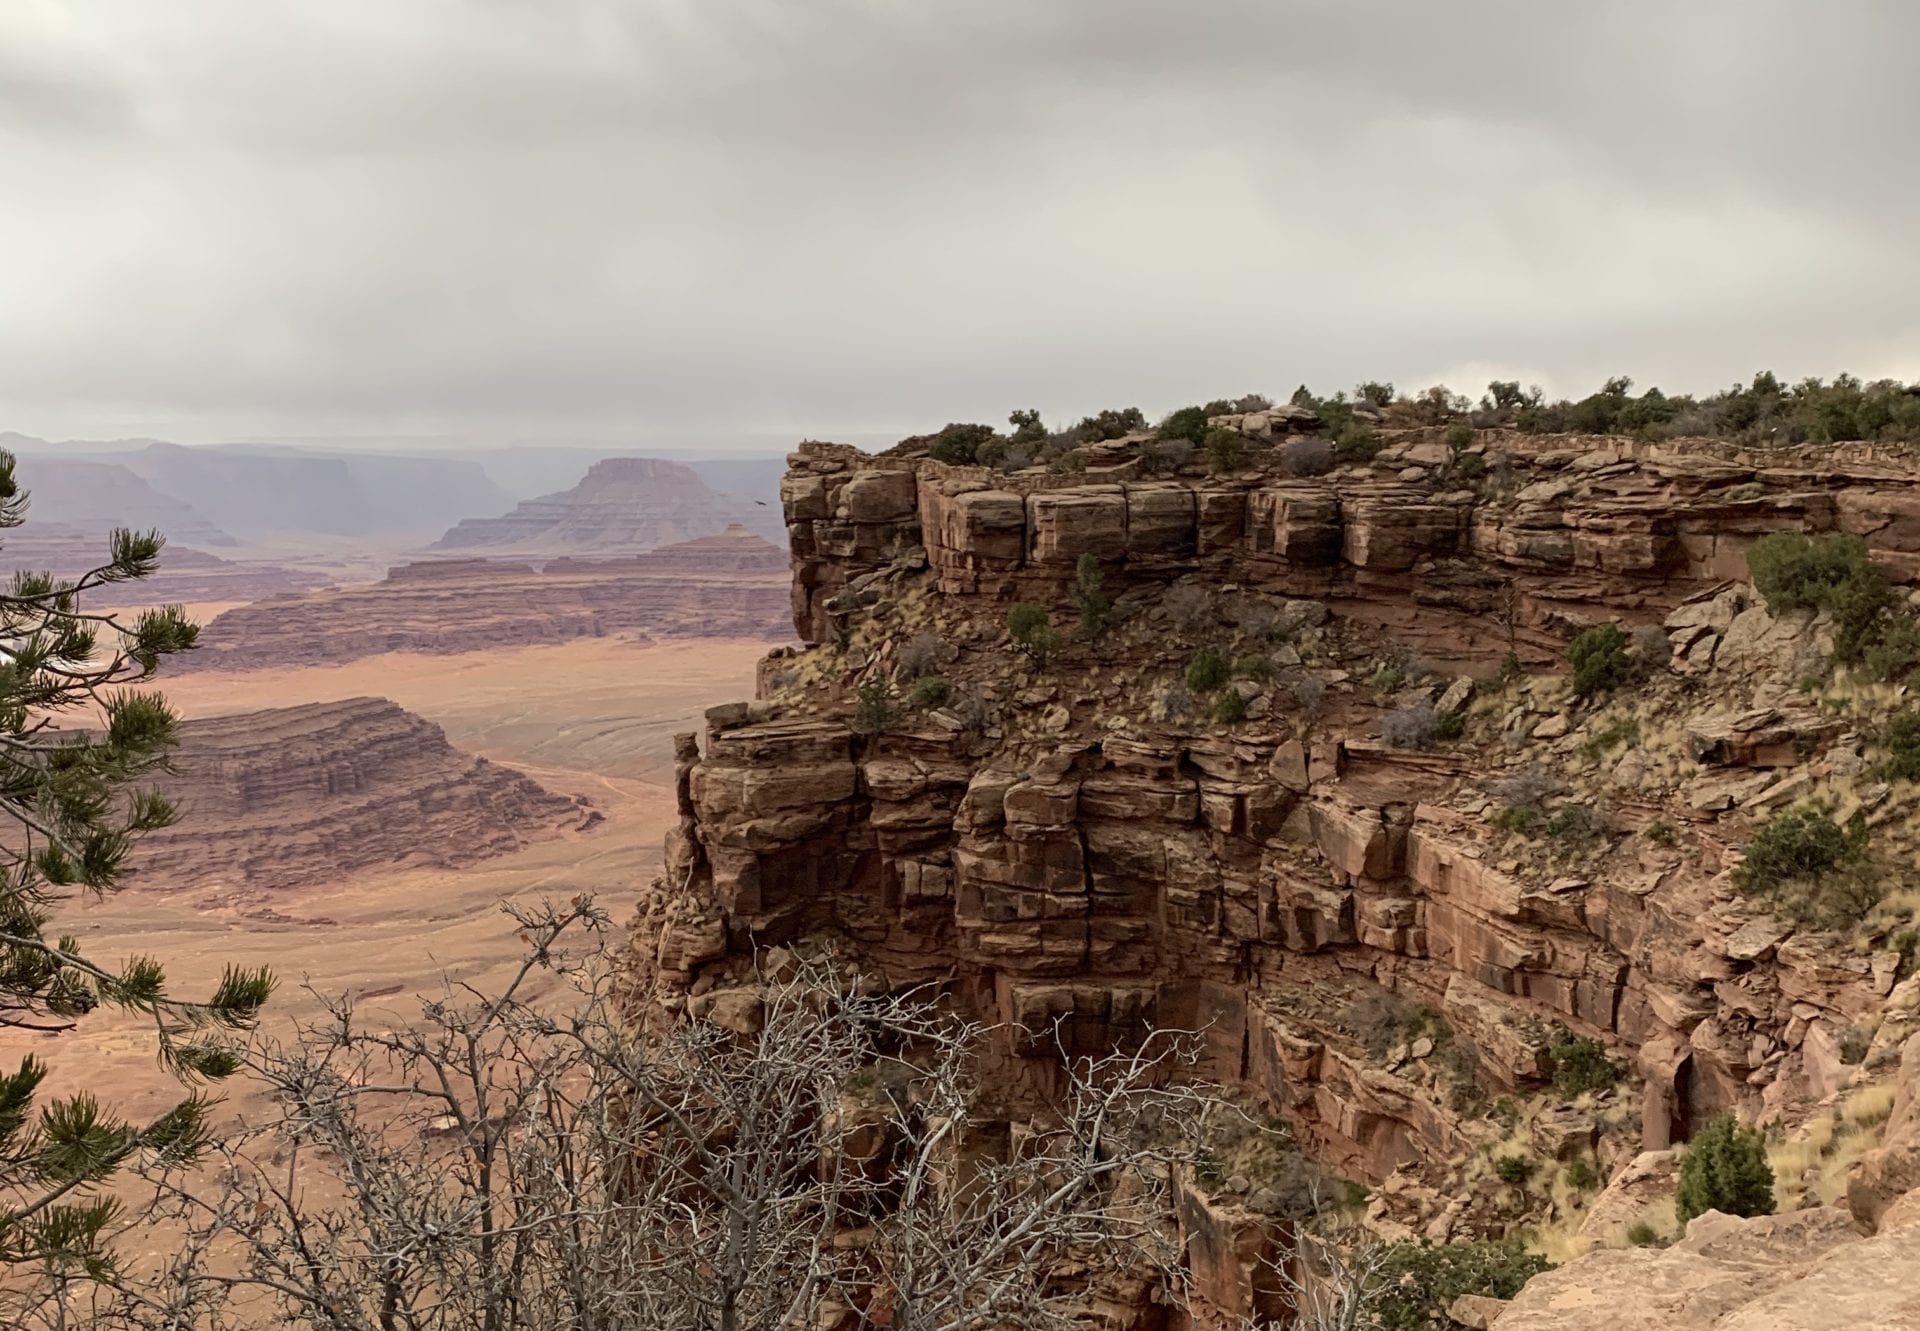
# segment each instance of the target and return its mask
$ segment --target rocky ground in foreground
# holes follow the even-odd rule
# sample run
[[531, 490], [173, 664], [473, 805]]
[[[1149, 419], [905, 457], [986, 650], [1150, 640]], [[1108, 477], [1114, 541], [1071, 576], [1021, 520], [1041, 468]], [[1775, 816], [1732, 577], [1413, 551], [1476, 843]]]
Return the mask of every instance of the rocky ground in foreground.
[[[758, 701], [712, 712], [704, 750], [683, 746], [682, 829], [669, 843], [669, 872], [637, 921], [635, 971], [662, 1004], [741, 982], [744, 946], [834, 931], [897, 983], [942, 977], [970, 1009], [1011, 1027], [1061, 1024], [1072, 1050], [1105, 1049], [1154, 1024], [1206, 1031], [1210, 1073], [1283, 1116], [1307, 1156], [1370, 1191], [1363, 1219], [1375, 1236], [1443, 1241], [1522, 1234], [1552, 1257], [1674, 1236], [1673, 1168], [1687, 1138], [1723, 1110], [1769, 1127], [1782, 1209], [1833, 1204], [1899, 1116], [1888, 1087], [1920, 1006], [1908, 869], [1920, 844], [1920, 787], [1892, 769], [1906, 687], [1836, 663], [1836, 622], [1823, 610], [1773, 611], [1749, 581], [1748, 551], [1773, 532], [1852, 533], [1894, 588], [1890, 625], [1920, 568], [1920, 460], [1895, 446], [1745, 452], [1724, 443], [1400, 429], [1365, 456], [1303, 458], [1284, 414], [1249, 413], [1209, 423], [1244, 440], [1245, 458], [1212, 470], [1156, 458], [1145, 434], [1085, 449], [1074, 472], [945, 465], [910, 447], [876, 458], [834, 445], [803, 445], [785, 483], [800, 648], [768, 658]], [[1738, 890], [1743, 853], [1778, 816], [1808, 809], [1856, 831], [1875, 885], [1843, 918], [1804, 919], [1794, 898]], [[1257, 1259], [1284, 1249], [1285, 1219], [1261, 1178], [1229, 1176], [1194, 1190], [1183, 1219], [1246, 1260], [1208, 1268], [1205, 1296], [1224, 1315], [1270, 1306]], [[1905, 1211], [1856, 1210], [1697, 1235], [1662, 1252], [1605, 1255], [1622, 1269], [1746, 1241], [1816, 1244]], [[1050, 1084], [1047, 1054], [1014, 1044], [999, 1075], [1010, 1114]], [[1614, 624], [1602, 683], [1577, 692], [1566, 657], [1577, 634]], [[1520, 1321], [1531, 1293], [1496, 1325], [1585, 1327], [1590, 1320]]]
[[129, 861], [129, 883], [134, 889], [248, 893], [327, 883], [372, 867], [457, 867], [481, 861], [595, 822], [598, 815], [580, 800], [550, 793], [526, 775], [451, 748], [439, 727], [383, 699], [361, 698], [184, 721], [172, 771], [155, 783], [182, 811], [175, 826], [144, 836]]

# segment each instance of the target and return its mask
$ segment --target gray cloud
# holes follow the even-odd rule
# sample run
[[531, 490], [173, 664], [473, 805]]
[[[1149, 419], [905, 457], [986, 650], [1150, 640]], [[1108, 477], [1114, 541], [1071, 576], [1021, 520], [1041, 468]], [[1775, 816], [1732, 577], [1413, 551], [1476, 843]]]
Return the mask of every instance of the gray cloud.
[[9, 13], [0, 45], [0, 424], [41, 433], [294, 434], [413, 431], [687, 438], [901, 431], [1031, 404], [1060, 415], [1128, 401], [1161, 411], [1197, 396], [1381, 377], [1475, 387], [1497, 372], [1577, 391], [1616, 371], [1675, 388], [1705, 388], [1759, 369], [1920, 376], [1920, 175], [1905, 161], [1920, 125], [1920, 11], [1906, 0], [1613, 0], [1608, 4], [1322, 0], [359, 0], [324, 6], [284, 0], [104, 0]]

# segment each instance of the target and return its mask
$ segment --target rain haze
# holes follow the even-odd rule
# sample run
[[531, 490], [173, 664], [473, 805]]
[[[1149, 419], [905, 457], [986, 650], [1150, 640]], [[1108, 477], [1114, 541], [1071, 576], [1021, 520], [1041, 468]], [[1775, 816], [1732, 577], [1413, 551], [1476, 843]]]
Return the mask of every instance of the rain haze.
[[1907, 160], [1920, 129], [1920, 9], [1906, 0], [1563, 4], [1243, 0], [409, 0], [407, 4], [25, 0], [0, 19], [0, 426], [44, 436], [633, 438], [719, 447], [802, 436], [879, 438], [1034, 405], [1052, 417], [1136, 402], [1151, 415], [1216, 394], [1344, 388], [1365, 377], [1478, 391], [1493, 376], [1583, 393], [1609, 375], [1702, 392], [1768, 367], [1789, 374], [1920, 376], [1920, 176]]

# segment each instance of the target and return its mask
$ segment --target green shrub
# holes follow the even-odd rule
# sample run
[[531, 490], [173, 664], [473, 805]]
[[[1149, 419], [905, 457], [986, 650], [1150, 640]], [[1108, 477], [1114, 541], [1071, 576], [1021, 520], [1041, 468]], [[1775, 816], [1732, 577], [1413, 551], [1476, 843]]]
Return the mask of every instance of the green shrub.
[[1388, 406], [1395, 400], [1394, 385], [1390, 382], [1367, 381], [1357, 386], [1354, 391], [1355, 398], [1376, 409]]
[[1910, 927], [1894, 932], [1889, 940], [1889, 945], [1896, 953], [1900, 960], [1900, 973], [1904, 975], [1913, 972], [1916, 959], [1920, 954], [1920, 929]]
[[1601, 1177], [1593, 1162], [1581, 1155], [1568, 1164], [1565, 1171], [1565, 1177], [1569, 1187], [1578, 1192], [1590, 1192], [1601, 1184]]
[[1207, 434], [1208, 409], [1200, 406], [1190, 406], [1171, 413], [1158, 427], [1157, 433], [1160, 440], [1181, 439], [1198, 445]]
[[1471, 426], [1463, 422], [1457, 422], [1448, 427], [1443, 437], [1444, 442], [1449, 451], [1456, 455], [1460, 454], [1474, 442], [1474, 432]]
[[1207, 432], [1204, 438], [1204, 447], [1208, 455], [1210, 465], [1215, 472], [1230, 472], [1236, 470], [1244, 463], [1244, 448], [1241, 436], [1231, 430], [1215, 429]]
[[1523, 1186], [1534, 1172], [1534, 1164], [1524, 1156], [1514, 1154], [1496, 1157], [1494, 1161], [1495, 1174], [1502, 1182], [1516, 1186]]
[[1377, 1251], [1380, 1261], [1378, 1291], [1366, 1315], [1371, 1319], [1353, 1323], [1380, 1331], [1455, 1331], [1456, 1326], [1446, 1312], [1459, 1297], [1469, 1294], [1511, 1300], [1530, 1278], [1552, 1268], [1547, 1259], [1527, 1251], [1519, 1237], [1437, 1245], [1422, 1240], [1396, 1243]]
[[1619, 1070], [1608, 1058], [1605, 1046], [1598, 1040], [1570, 1036], [1550, 1047], [1549, 1056], [1555, 1090], [1564, 1100], [1572, 1100], [1585, 1093], [1602, 1091], [1612, 1087], [1618, 1080]]
[[1879, 768], [1882, 779], [1920, 781], [1920, 712], [1907, 711], [1893, 717], [1887, 729], [1888, 756]]
[[1773, 1174], [1767, 1159], [1765, 1139], [1761, 1132], [1743, 1127], [1730, 1111], [1714, 1118], [1693, 1138], [1682, 1161], [1676, 1200], [1676, 1213], [1682, 1226], [1710, 1209], [1741, 1218], [1769, 1214], [1774, 1210]]
[[953, 694], [949, 682], [939, 676], [927, 675], [919, 678], [913, 683], [912, 696], [915, 704], [922, 707], [940, 707], [947, 703]]
[[1838, 589], [1875, 576], [1864, 540], [1858, 536], [1834, 533], [1811, 537], [1800, 533], [1778, 532], [1759, 539], [1748, 549], [1747, 560], [1750, 578], [1773, 614], [1788, 610], [1829, 608]]
[[[1773, 614], [1803, 608], [1829, 611], [1834, 621], [1834, 657], [1845, 663], [1859, 662], [1885, 637], [1897, 604], [1885, 577], [1871, 562], [1864, 539], [1850, 534], [1829, 533], [1810, 538], [1798, 533], [1775, 533], [1755, 542], [1746, 555], [1750, 576]], [[1881, 668], [1893, 670], [1893, 662], [1882, 654]], [[1907, 643], [1920, 651], [1920, 643]]]
[[1557, 840], [1578, 844], [1592, 841], [1605, 832], [1605, 822], [1585, 804], [1567, 804], [1556, 810], [1546, 824], [1546, 833]]
[[1671, 848], [1677, 845], [1677, 833], [1673, 826], [1663, 820], [1656, 820], [1645, 829], [1646, 838], [1654, 844], [1666, 848]]
[[1582, 747], [1589, 758], [1598, 759], [1614, 748], [1624, 744], [1631, 744], [1639, 738], [1639, 723], [1637, 719], [1629, 717], [1615, 719], [1597, 732]]
[[1048, 433], [1037, 410], [1015, 410], [1009, 417], [1009, 425], [1013, 427], [1010, 443], [1029, 449], [1035, 448], [1047, 441]]
[[1245, 719], [1249, 703], [1236, 691], [1228, 690], [1221, 693], [1215, 703], [1213, 711], [1215, 721], [1224, 724], [1237, 724]]
[[1334, 443], [1334, 458], [1340, 465], [1354, 465], [1368, 463], [1379, 453], [1381, 446], [1371, 431], [1356, 423], [1335, 436]]
[[1450, 742], [1459, 740], [1464, 736], [1466, 719], [1463, 713], [1455, 710], [1441, 710], [1436, 713], [1434, 735], [1436, 740], [1442, 742]]
[[1503, 832], [1518, 835], [1529, 835], [1538, 828], [1545, 816], [1543, 811], [1537, 804], [1516, 804], [1502, 809], [1493, 818], [1494, 827]]
[[1079, 636], [1085, 640], [1096, 640], [1104, 636], [1111, 626], [1112, 604], [1103, 591], [1104, 578], [1098, 558], [1090, 553], [1082, 553], [1077, 563], [1075, 584], [1070, 591], [1070, 598], [1079, 616]]
[[1016, 645], [1034, 664], [1043, 666], [1058, 644], [1045, 607], [1030, 603], [1020, 602], [1010, 606], [1007, 613], [1007, 623], [1010, 636]]
[[1904, 682], [1920, 665], [1920, 624], [1907, 614], [1891, 612], [1879, 622], [1877, 633], [1861, 651], [1860, 665], [1873, 679], [1890, 682]]
[[1569, 659], [1573, 667], [1573, 685], [1576, 696], [1585, 698], [1626, 684], [1633, 677], [1633, 662], [1626, 649], [1629, 637], [1616, 625], [1606, 624], [1587, 629], [1575, 637], [1569, 647]]
[[882, 676], [874, 676], [860, 684], [856, 691], [856, 702], [851, 727], [858, 734], [878, 734], [889, 728], [896, 721], [895, 695], [890, 681]]
[[1858, 1065], [1864, 1061], [1871, 1044], [1871, 1035], [1857, 1024], [1847, 1028], [1841, 1035], [1838, 1047], [1838, 1054], [1842, 1065]]
[[1119, 438], [1127, 434], [1145, 431], [1148, 425], [1144, 415], [1136, 406], [1123, 409], [1108, 409], [1083, 419], [1078, 428], [1082, 442], [1094, 442]]
[[1734, 884], [1745, 893], [1766, 897], [1772, 905], [1802, 924], [1840, 927], [1860, 920], [1878, 899], [1880, 891], [1867, 854], [1867, 828], [1858, 812], [1843, 829], [1818, 808], [1805, 807], [1781, 812], [1760, 825], [1746, 846], [1744, 862], [1734, 871]]
[[1210, 645], [1199, 649], [1191, 658], [1185, 674], [1185, 681], [1188, 688], [1196, 693], [1210, 693], [1228, 682], [1230, 671], [1227, 661], [1218, 650]]
[[966, 424], [950, 423], [930, 439], [928, 446], [929, 455], [939, 461], [951, 465], [969, 465], [976, 462], [980, 447], [996, 437], [992, 427], [981, 424]]
[[1463, 480], [1472, 481], [1481, 479], [1488, 471], [1488, 466], [1484, 457], [1476, 453], [1468, 453], [1460, 456], [1453, 464], [1454, 475]]
[[1637, 1221], [1630, 1225], [1625, 1232], [1626, 1241], [1633, 1247], [1650, 1247], [1658, 1243], [1659, 1237], [1658, 1232], [1649, 1222]]

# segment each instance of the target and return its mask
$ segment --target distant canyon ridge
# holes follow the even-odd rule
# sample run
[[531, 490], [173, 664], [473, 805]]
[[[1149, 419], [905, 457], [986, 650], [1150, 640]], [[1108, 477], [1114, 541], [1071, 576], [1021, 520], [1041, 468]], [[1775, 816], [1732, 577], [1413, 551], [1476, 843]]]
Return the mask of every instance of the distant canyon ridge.
[[0, 445], [19, 457], [19, 479], [31, 496], [28, 524], [5, 538], [13, 565], [72, 577], [103, 562], [106, 536], [114, 527], [156, 528], [169, 539], [159, 575], [117, 591], [129, 603], [252, 601], [373, 579], [407, 558], [502, 557], [517, 561], [631, 556], [738, 528], [784, 544], [777, 493], [781, 459], [728, 457], [679, 462], [566, 447], [520, 447], [417, 455], [246, 444], [189, 447], [159, 441], [55, 442], [0, 432]]

